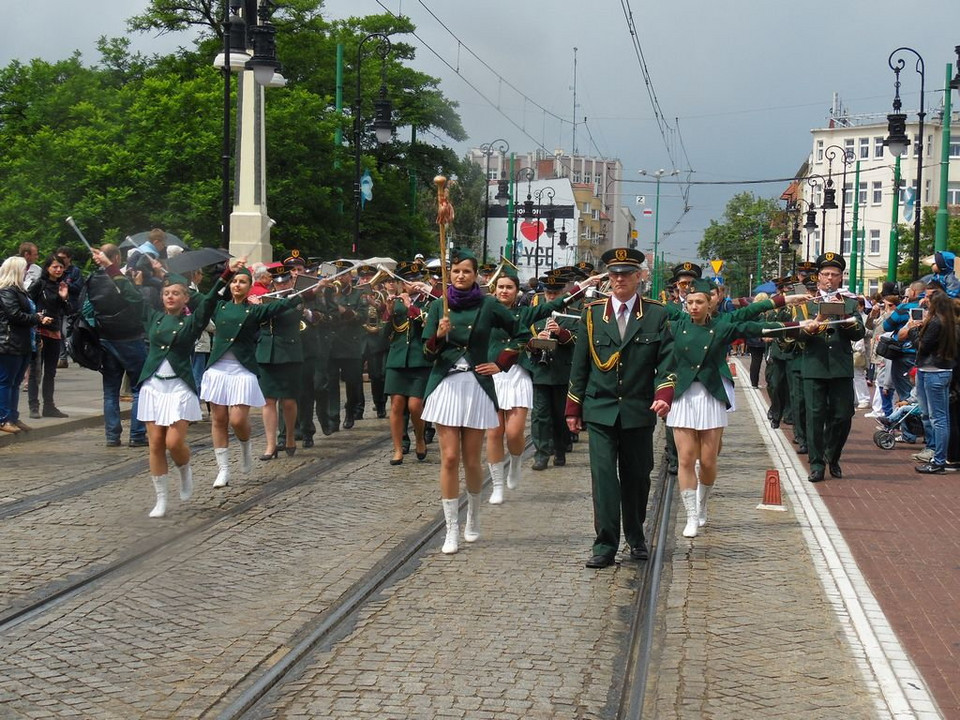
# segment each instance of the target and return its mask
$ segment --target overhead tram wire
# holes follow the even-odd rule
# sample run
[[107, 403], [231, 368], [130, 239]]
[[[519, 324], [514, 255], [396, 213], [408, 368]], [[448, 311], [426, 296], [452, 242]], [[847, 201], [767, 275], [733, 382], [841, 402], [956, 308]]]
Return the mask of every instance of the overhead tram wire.
[[[546, 153], [551, 153], [541, 142], [527, 132], [525, 128], [518, 124], [496, 104], [462, 74], [431, 46], [427, 43], [415, 32], [408, 33], [416, 38], [420, 44], [432, 53], [448, 68], [455, 74], [489, 105], [501, 115], [518, 131]], [[381, 0], [376, 0], [377, 4], [381, 6], [385, 12], [397, 19], [401, 17], [388, 8]]]

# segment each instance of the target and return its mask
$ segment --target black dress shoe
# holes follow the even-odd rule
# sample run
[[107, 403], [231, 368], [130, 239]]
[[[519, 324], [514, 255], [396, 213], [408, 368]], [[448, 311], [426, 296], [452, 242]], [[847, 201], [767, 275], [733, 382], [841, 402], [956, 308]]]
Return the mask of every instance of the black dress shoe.
[[353, 416], [348, 415], [344, 418], [343, 425], [343, 429], [351, 429], [354, 425], [355, 421]]
[[824, 480], [824, 473], [823, 469], [815, 469], [810, 472], [807, 478], [809, 482], [820, 482]]
[[829, 464], [829, 471], [831, 476], [835, 478], [842, 478], [843, 474], [842, 469], [838, 462], [834, 462]]
[[808, 453], [808, 449], [806, 445], [807, 444], [800, 444], [797, 449], [797, 453], [800, 454], [806, 454]]
[[129, 447], [133, 448], [148, 447], [149, 443], [147, 439], [131, 439], [128, 444]]
[[557, 453], [554, 459], [554, 466], [561, 467], [565, 466], [566, 462], [565, 454]]
[[780, 421], [778, 420], [772, 419], [771, 418], [770, 423], [772, 429], [778, 429], [780, 426]]
[[598, 554], [593, 556], [586, 561], [585, 566], [588, 568], [593, 568], [598, 569], [607, 567], [614, 564], [614, 558], [611, 556]]
[[402, 438], [401, 445], [402, 451], [404, 455], [409, 454], [411, 446], [411, 441], [408, 435], [405, 434]]
[[543, 458], [537, 457], [532, 466], [532, 470], [537, 471], [542, 471], [547, 469], [548, 465], [549, 458]]
[[383, 419], [387, 417], [387, 415], [385, 407], [379, 407], [379, 405], [376, 409], [376, 417], [379, 419]]
[[630, 559], [637, 561], [645, 561], [649, 559], [649, 552], [645, 544], [631, 547], [630, 552]]
[[303, 448], [310, 448], [314, 446], [314, 441], [312, 436], [305, 436], [302, 441]]
[[425, 428], [424, 433], [424, 438], [426, 443], [429, 444], [433, 442], [435, 435], [436, 431], [434, 427], [430, 426]]

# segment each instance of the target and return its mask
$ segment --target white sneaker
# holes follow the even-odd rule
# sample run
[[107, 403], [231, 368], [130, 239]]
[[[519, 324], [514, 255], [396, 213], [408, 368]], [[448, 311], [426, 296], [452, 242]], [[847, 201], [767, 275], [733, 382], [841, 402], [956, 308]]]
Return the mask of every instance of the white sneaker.
[[864, 417], [869, 418], [874, 418], [885, 417], [884, 413], [880, 412], [869, 412], [864, 415]]
[[912, 455], [912, 458], [920, 462], [929, 462], [934, 456], [934, 451], [929, 449], [925, 449], [919, 452]]
[[862, 401], [857, 404], [858, 409], [864, 409], [870, 407], [871, 407], [871, 403], [868, 401]]

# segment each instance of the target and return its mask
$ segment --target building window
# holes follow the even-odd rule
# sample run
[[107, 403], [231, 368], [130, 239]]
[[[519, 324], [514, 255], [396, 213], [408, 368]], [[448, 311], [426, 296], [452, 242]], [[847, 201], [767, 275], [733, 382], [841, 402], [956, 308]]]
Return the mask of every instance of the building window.
[[581, 183], [581, 174], [579, 170], [573, 172], [573, 183], [577, 183], [577, 184]]
[[595, 194], [599, 197], [602, 193], [602, 175], [598, 173], [594, 175]]
[[880, 255], [881, 241], [880, 236], [882, 232], [878, 229], [871, 229], [869, 232], [869, 254], [874, 255]]
[[867, 201], [867, 187], [866, 183], [859, 183], [859, 196], [858, 201], [860, 205], [866, 205]]
[[813, 236], [814, 240], [813, 247], [814, 247], [813, 252], [814, 257], [818, 257], [821, 253], [821, 247], [820, 230], [815, 231]]
[[949, 150], [949, 157], [960, 157], [960, 140], [951, 139]]
[[844, 157], [854, 158], [856, 157], [855, 148], [855, 140], [852, 138], [848, 138], [844, 140]]
[[844, 230], [842, 238], [842, 245], [841, 254], [847, 256], [851, 255], [851, 232], [848, 230]]
[[924, 204], [929, 204], [931, 201], [931, 181], [926, 179], [924, 189]]
[[592, 219], [596, 221], [600, 221], [600, 213], [599, 209], [595, 209], [593, 210], [592, 211]]
[[876, 295], [879, 291], [878, 279], [874, 278], [867, 281], [867, 294], [872, 297]]
[[914, 158], [918, 156], [918, 146], [920, 138], [919, 134], [914, 134], [912, 140], [913, 150], [912, 154]]
[[862, 159], [869, 159], [870, 155], [869, 150], [870, 142], [869, 138], [859, 138], [859, 157]]
[[882, 203], [882, 181], [873, 181], [872, 184], [872, 204], [878, 205]]
[[927, 136], [926, 144], [925, 148], [927, 157], [929, 157], [932, 155], [933, 143], [933, 138], [932, 134]]
[[874, 143], [874, 159], [883, 159], [884, 153], [883, 137], [874, 137], [873, 141]]
[[947, 199], [947, 205], [960, 205], [960, 182], [948, 182]]
[[852, 185], [846, 183], [843, 188], [843, 201], [846, 206], [852, 205], [853, 200]]
[[591, 207], [590, 203], [584, 203], [582, 207], [582, 212], [588, 215], [591, 213]]
[[[824, 156], [824, 140], [817, 140], [817, 145], [816, 162], [823, 162]], [[957, 142], [960, 144], [960, 141]]]

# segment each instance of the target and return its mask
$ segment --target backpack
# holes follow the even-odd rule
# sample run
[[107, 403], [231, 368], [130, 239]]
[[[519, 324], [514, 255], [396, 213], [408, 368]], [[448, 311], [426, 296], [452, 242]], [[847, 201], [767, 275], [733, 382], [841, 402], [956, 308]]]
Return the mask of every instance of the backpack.
[[[97, 332], [107, 340], [125, 340], [143, 337], [142, 312], [142, 300], [134, 305], [126, 300], [114, 280], [102, 270], [98, 270], [89, 276], [85, 282], [83, 292], [93, 311]], [[85, 303], [81, 300], [81, 306]]]
[[[102, 368], [103, 350], [99, 341], [99, 336], [95, 328], [84, 314], [82, 309], [65, 317], [64, 324], [64, 342], [67, 353], [77, 364], [88, 369], [98, 371]], [[79, 304], [81, 308], [87, 303], [86, 289], [84, 285], [81, 295]]]

